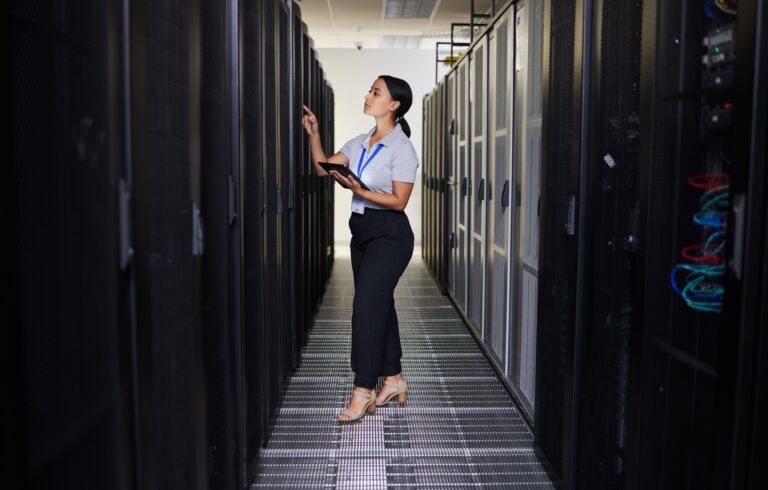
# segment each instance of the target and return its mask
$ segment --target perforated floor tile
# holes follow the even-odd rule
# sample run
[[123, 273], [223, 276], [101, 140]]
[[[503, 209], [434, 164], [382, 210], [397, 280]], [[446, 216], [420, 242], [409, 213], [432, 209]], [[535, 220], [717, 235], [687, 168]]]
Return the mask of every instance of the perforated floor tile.
[[262, 452], [256, 478], [250, 488], [537, 488], [554, 488], [533, 452], [533, 438], [514, 405], [453, 306], [440, 292], [420, 258], [414, 257], [395, 291], [395, 301], [400, 327], [403, 373], [409, 385], [408, 402], [402, 407], [394, 402], [357, 422], [341, 425], [335, 417], [344, 407], [351, 393], [353, 377], [349, 364], [351, 317], [354, 292], [351, 265], [348, 258], [336, 258], [332, 276], [302, 355], [301, 363], [292, 377], [282, 401], [268, 445]]

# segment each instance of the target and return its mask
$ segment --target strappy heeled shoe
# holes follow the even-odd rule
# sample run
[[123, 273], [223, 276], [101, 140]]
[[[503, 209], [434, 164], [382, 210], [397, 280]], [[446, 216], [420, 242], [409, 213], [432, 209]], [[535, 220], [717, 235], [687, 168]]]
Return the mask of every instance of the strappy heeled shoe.
[[[358, 396], [366, 399], [367, 403], [359, 413], [353, 411], [347, 408], [342, 411], [337, 418], [342, 423], [350, 422], [361, 419], [366, 412], [373, 414], [376, 409], [376, 394], [374, 390], [368, 393], [355, 389], [353, 391], [353, 396]], [[341, 415], [346, 415], [346, 419], [341, 418]]]
[[396, 388], [397, 391], [388, 396], [386, 400], [380, 403], [376, 403], [377, 406], [381, 406], [385, 405], [396, 396], [398, 397], [398, 401], [401, 406], [405, 405], [407, 397], [407, 390], [408, 388], [406, 383], [404, 380], [398, 381], [393, 381], [385, 380], [384, 384]]

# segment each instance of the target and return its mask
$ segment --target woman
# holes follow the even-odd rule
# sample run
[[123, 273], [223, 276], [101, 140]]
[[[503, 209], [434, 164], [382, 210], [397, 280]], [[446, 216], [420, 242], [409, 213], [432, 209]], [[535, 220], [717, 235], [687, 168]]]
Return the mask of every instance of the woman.
[[[327, 158], [320, 142], [318, 122], [314, 114], [305, 105], [302, 123], [311, 141], [312, 161], [319, 176], [329, 175], [317, 162], [324, 161], [346, 165], [371, 189], [366, 190], [354, 179], [332, 171], [330, 175], [342, 186], [353, 193], [351, 218], [348, 222], [353, 236], [350, 245], [355, 287], [352, 321], [352, 341], [351, 366], [355, 374], [353, 394], [347, 408], [338, 415], [339, 422], [348, 422], [360, 419], [367, 412], [374, 413], [377, 406], [382, 406], [397, 396], [401, 405], [406, 402], [407, 386], [402, 376], [400, 363], [401, 349], [393, 295], [395, 288], [413, 253], [414, 236], [404, 211], [412, 191], [418, 165], [417, 153], [409, 139], [410, 129], [403, 117], [412, 104], [412, 92], [406, 81], [391, 76], [383, 75], [376, 79], [365, 97], [364, 113], [376, 118], [376, 126], [366, 134], [362, 134], [347, 142], [338, 153]], [[386, 377], [377, 398], [374, 388], [380, 375]]]

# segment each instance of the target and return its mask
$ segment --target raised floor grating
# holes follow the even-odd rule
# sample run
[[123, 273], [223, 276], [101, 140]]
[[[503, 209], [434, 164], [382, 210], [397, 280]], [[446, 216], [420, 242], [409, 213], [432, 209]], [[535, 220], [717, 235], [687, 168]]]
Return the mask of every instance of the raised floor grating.
[[395, 293], [403, 353], [403, 374], [409, 385], [408, 402], [403, 408], [394, 402], [357, 422], [340, 425], [335, 416], [345, 407], [352, 390], [353, 375], [349, 365], [351, 304], [354, 293], [351, 264], [348, 258], [336, 258], [331, 279], [303, 352], [301, 361], [288, 386], [269, 441], [260, 458], [257, 476], [250, 488], [554, 488], [532, 449], [532, 436], [505, 390], [448, 299], [440, 293], [420, 257], [414, 257], [400, 281]]

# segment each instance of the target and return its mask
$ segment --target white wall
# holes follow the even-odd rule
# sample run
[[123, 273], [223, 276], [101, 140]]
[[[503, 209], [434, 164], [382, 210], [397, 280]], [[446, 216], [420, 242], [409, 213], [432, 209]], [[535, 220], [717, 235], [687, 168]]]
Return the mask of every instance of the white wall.
[[[365, 133], [375, 125], [375, 120], [370, 116], [363, 114], [363, 98], [378, 75], [385, 74], [404, 79], [410, 84], [413, 92], [413, 105], [405, 116], [412, 130], [411, 140], [421, 160], [422, 144], [422, 97], [435, 87], [435, 72], [434, 51], [425, 50], [349, 49], [320, 49], [317, 54], [335, 93], [335, 149], [324, 148], [327, 154], [335, 153], [348, 140], [361, 133]], [[335, 184], [335, 240], [337, 254], [347, 254], [351, 237], [348, 225], [352, 193]], [[421, 173], [424, 168], [420, 165], [412, 194], [406, 209], [406, 213], [413, 229], [417, 246], [421, 244]]]

